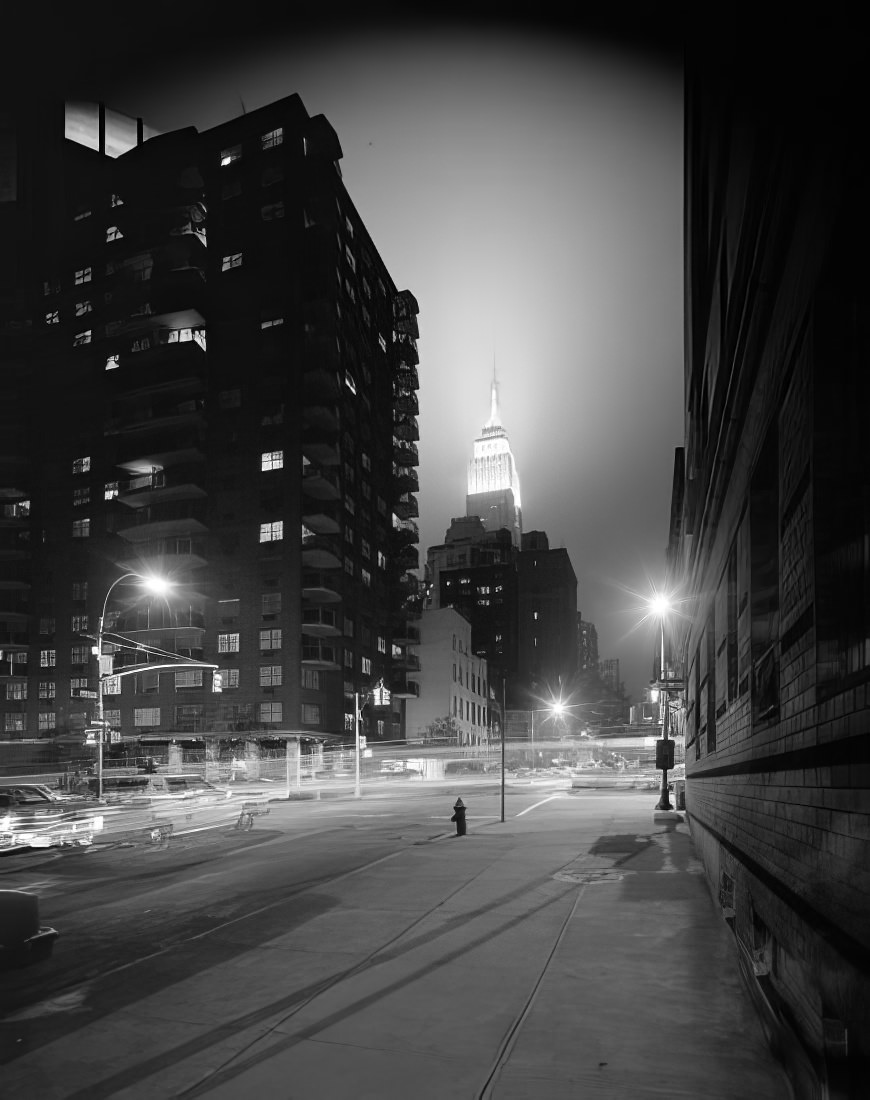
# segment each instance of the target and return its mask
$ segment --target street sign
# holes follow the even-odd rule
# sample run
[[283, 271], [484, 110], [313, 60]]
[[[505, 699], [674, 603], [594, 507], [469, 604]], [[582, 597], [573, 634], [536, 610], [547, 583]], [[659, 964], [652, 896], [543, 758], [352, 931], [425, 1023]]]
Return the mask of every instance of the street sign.
[[674, 749], [675, 743], [673, 739], [661, 739], [661, 738], [656, 741], [656, 769], [661, 770], [673, 770], [674, 766]]
[[113, 729], [110, 733], [109, 738], [112, 743], [121, 742], [121, 732]]
[[359, 738], [359, 744], [360, 748], [365, 749], [367, 744], [366, 736], [362, 735]]

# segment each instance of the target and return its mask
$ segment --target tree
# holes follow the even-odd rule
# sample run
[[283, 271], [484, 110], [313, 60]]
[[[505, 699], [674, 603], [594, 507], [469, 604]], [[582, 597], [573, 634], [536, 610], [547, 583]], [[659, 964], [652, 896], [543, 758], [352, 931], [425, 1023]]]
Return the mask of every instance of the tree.
[[450, 715], [434, 719], [424, 730], [424, 741], [431, 743], [438, 743], [453, 744], [459, 742], [459, 727], [455, 718]]

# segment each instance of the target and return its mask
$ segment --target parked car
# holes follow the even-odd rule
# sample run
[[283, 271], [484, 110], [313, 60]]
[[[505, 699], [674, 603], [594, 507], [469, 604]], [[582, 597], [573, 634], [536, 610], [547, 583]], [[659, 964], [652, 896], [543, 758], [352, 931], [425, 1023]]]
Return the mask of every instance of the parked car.
[[[229, 788], [219, 786], [195, 774], [128, 774], [124, 775], [104, 776], [102, 782], [102, 799], [110, 805], [158, 805], [162, 803], [190, 802], [197, 804], [223, 801], [233, 794]], [[92, 791], [96, 791], [97, 779], [90, 779], [89, 784]]]
[[88, 845], [93, 842], [94, 835], [105, 827], [101, 804], [95, 800], [66, 799], [40, 784], [16, 784], [0, 785], [0, 850]]

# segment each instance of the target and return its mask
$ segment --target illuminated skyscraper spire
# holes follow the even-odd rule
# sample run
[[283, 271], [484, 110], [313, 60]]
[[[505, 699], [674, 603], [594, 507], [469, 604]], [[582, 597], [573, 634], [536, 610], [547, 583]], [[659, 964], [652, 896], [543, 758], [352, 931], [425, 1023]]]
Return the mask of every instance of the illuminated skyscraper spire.
[[519, 477], [507, 434], [501, 423], [498, 407], [498, 385], [493, 362], [493, 378], [491, 386], [491, 404], [490, 417], [484, 425], [481, 436], [474, 441], [473, 457], [468, 465], [466, 516], [479, 515], [488, 531], [507, 527], [511, 532], [513, 542], [517, 547], [521, 544], [522, 525]]

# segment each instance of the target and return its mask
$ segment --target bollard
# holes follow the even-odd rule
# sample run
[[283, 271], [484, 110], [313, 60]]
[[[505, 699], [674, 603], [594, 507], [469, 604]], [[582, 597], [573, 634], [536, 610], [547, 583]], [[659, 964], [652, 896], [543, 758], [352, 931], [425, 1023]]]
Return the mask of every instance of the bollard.
[[450, 820], [456, 823], [456, 836], [462, 836], [466, 835], [466, 808], [460, 796], [454, 805], [454, 813]]

